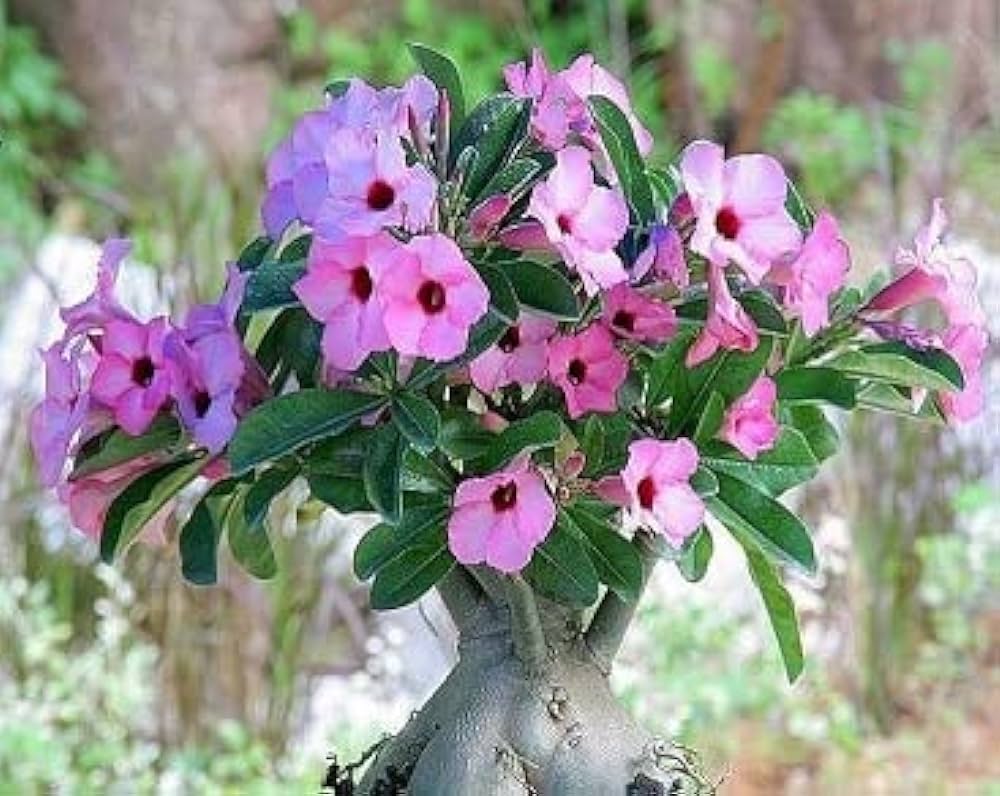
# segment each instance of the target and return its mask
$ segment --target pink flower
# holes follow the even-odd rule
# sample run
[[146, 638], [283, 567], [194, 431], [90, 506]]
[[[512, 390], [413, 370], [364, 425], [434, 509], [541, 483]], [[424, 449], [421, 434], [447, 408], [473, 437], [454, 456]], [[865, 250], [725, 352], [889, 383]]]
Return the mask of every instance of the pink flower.
[[949, 328], [945, 333], [943, 339], [943, 347], [957, 362], [962, 372], [965, 384], [961, 391], [942, 392], [938, 395], [941, 408], [950, 421], [965, 422], [972, 420], [982, 412], [985, 402], [984, 388], [981, 371], [985, 354], [988, 344], [987, 332], [980, 326], [971, 323]]
[[626, 339], [649, 343], [661, 343], [673, 336], [677, 327], [676, 315], [672, 307], [659, 300], [647, 296], [626, 284], [621, 284], [614, 287], [603, 296], [604, 307], [602, 319], [611, 331]]
[[915, 237], [913, 249], [898, 249], [895, 258], [896, 266], [906, 269], [904, 273], [877, 294], [867, 305], [865, 309], [880, 312], [891, 312], [932, 299], [938, 301], [951, 325], [975, 324], [981, 326], [985, 323], [985, 316], [976, 292], [977, 274], [975, 266], [967, 259], [956, 255], [943, 244], [942, 239], [948, 221], [942, 202], [940, 198], [934, 200], [931, 217], [927, 225], [921, 228]]
[[501, 472], [481, 478], [471, 478], [460, 483], [455, 494], [453, 511], [447, 527], [449, 548], [459, 562], [468, 565], [485, 563], [505, 573], [518, 572], [528, 564], [534, 550], [548, 535], [555, 521], [555, 505], [540, 475], [524, 461]]
[[380, 252], [389, 252], [400, 246], [385, 233], [366, 238], [349, 237], [331, 241], [315, 237], [310, 250], [306, 275], [294, 285], [294, 291], [310, 314], [325, 325], [322, 346], [326, 362], [339, 370], [348, 372], [356, 370], [370, 353], [388, 350], [391, 345], [383, 323], [382, 309], [375, 295], [375, 285], [371, 264]]
[[556, 154], [556, 164], [546, 180], [534, 187], [526, 214], [542, 222], [547, 237], [569, 266], [579, 271], [585, 287], [590, 294], [628, 280], [628, 275], [614, 248], [624, 235], [628, 224], [628, 208], [620, 192], [595, 185], [589, 152], [581, 146], [569, 146]]
[[469, 370], [471, 381], [481, 392], [490, 393], [510, 384], [533, 384], [544, 378], [547, 366], [547, 341], [556, 332], [557, 324], [551, 320], [531, 315], [523, 315], [516, 324], [508, 328], [498, 342], [470, 363]]
[[97, 330], [113, 319], [127, 320], [133, 317], [119, 302], [115, 296], [115, 288], [121, 264], [131, 251], [133, 243], [124, 239], [108, 239], [103, 244], [99, 261], [97, 265], [97, 280], [95, 289], [91, 295], [81, 303], [60, 310], [60, 315], [66, 326], [64, 337], [67, 340], [78, 335]]
[[699, 335], [688, 351], [686, 357], [686, 366], [691, 368], [711, 358], [719, 348], [731, 350], [752, 351], [758, 346], [758, 336], [755, 324], [743, 308], [731, 295], [722, 267], [709, 262], [708, 271], [709, 304], [707, 320]]
[[650, 439], [639, 440], [630, 444], [628, 461], [621, 475], [622, 481], [629, 498], [629, 512], [637, 522], [663, 535], [675, 548], [679, 548], [687, 538], [697, 530], [704, 518], [704, 504], [688, 482], [698, 467], [698, 455], [695, 446], [684, 437], [673, 441]]
[[813, 228], [798, 253], [788, 266], [776, 266], [772, 274], [773, 281], [785, 286], [784, 299], [786, 306], [801, 318], [803, 331], [810, 337], [829, 323], [829, 297], [843, 286], [850, 264], [849, 248], [842, 238], [835, 217], [824, 211], [819, 215]]
[[157, 318], [144, 325], [136, 321], [114, 320], [107, 324], [102, 341], [100, 359], [93, 377], [91, 390], [93, 397], [107, 406], [113, 413], [116, 421], [128, 434], [138, 435], [145, 431], [155, 416], [164, 406], [169, 396], [170, 379], [164, 356], [164, 342], [169, 330], [166, 318]]
[[57, 342], [42, 353], [45, 372], [45, 397], [31, 412], [29, 423], [31, 442], [41, 481], [45, 486], [52, 487], [61, 479], [76, 436], [82, 427], [87, 416], [89, 405], [88, 396], [84, 390], [79, 348], [67, 351], [64, 342]]
[[689, 286], [689, 275], [680, 234], [674, 226], [665, 224], [656, 224], [651, 228], [649, 243], [636, 260], [632, 275], [632, 282], [638, 282], [651, 270], [656, 277], [667, 280], [681, 291]]
[[777, 260], [798, 250], [801, 243], [801, 231], [785, 209], [787, 182], [783, 169], [775, 159], [761, 154], [741, 155], [725, 160], [722, 146], [706, 141], [694, 141], [682, 153], [680, 168], [685, 190], [696, 218], [696, 225], [690, 244], [692, 249], [720, 267], [731, 261], [741, 268], [752, 282], [758, 283]]
[[378, 252], [371, 261], [375, 275], [375, 292], [383, 309], [383, 322], [392, 345], [400, 353], [407, 356], [421, 356], [437, 361], [446, 361], [461, 354], [466, 349], [470, 327], [486, 314], [490, 295], [482, 280], [453, 241], [441, 233], [414, 237], [406, 244]]
[[330, 139], [326, 151], [326, 163], [329, 170], [329, 191], [318, 211], [315, 228], [320, 235], [334, 240], [345, 235], [372, 236], [387, 227], [401, 227], [411, 231], [419, 231], [431, 223], [437, 188], [435, 178], [420, 164], [408, 166], [403, 148], [397, 135], [388, 133], [368, 134], [352, 129], [337, 130]]
[[735, 401], [726, 412], [720, 432], [721, 437], [742, 453], [747, 459], [754, 460], [760, 452], [772, 448], [779, 434], [779, 428], [774, 412], [777, 395], [776, 384], [769, 377], [762, 375], [754, 383], [747, 392]]
[[593, 324], [581, 333], [569, 336], [559, 336], [549, 343], [548, 358], [548, 371], [550, 379], [563, 390], [569, 415], [575, 419], [591, 411], [612, 412], [617, 408], [616, 394], [628, 375], [628, 363], [624, 356], [616, 349], [612, 335], [603, 325]]
[[486, 199], [471, 211], [469, 218], [469, 228], [472, 235], [476, 240], [486, 240], [496, 231], [500, 224], [511, 209], [513, 203], [511, 197], [506, 194], [496, 194]]

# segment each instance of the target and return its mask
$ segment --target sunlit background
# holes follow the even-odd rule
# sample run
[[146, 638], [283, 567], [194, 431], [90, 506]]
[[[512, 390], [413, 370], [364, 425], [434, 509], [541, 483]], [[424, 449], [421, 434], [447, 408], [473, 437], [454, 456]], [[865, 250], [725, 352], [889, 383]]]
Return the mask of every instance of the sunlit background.
[[[935, 195], [946, 195], [954, 222], [953, 243], [979, 264], [995, 335], [1000, 307], [1000, 7], [995, 0], [404, 0], [0, 0], [0, 681], [0, 794], [307, 794], [316, 793], [328, 751], [349, 760], [402, 721], [443, 676], [454, 650], [452, 633], [433, 599], [409, 610], [374, 617], [349, 567], [357, 526], [290, 496], [272, 519], [279, 575], [264, 585], [227, 566], [219, 587], [198, 590], [181, 582], [174, 546], [136, 548], [116, 571], [98, 566], [94, 545], [72, 531], [62, 508], [36, 484], [26, 442], [26, 413], [41, 388], [36, 350], [57, 335], [55, 307], [90, 292], [98, 240], [122, 232], [137, 241], [126, 287], [140, 307], [179, 309], [218, 290], [225, 264], [256, 232], [264, 156], [298, 113], [318, 103], [327, 80], [357, 74], [376, 82], [397, 82], [412, 69], [404, 43], [418, 39], [448, 52], [461, 66], [471, 97], [498, 88], [500, 67], [539, 44], [558, 68], [585, 49], [626, 79], [665, 160], [692, 137], [711, 137], [741, 151], [770, 151], [784, 160], [812, 202], [834, 208], [850, 234], [858, 283], [913, 234]], [[793, 689], [786, 684], [769, 629], [737, 558], [722, 543], [706, 580], [693, 587], [662, 566], [614, 680], [618, 690], [651, 729], [696, 748], [730, 794], [1000, 794], [1000, 427], [994, 346], [987, 370], [988, 411], [957, 433], [878, 417], [838, 418], [847, 449], [817, 482], [791, 496], [815, 527], [823, 564], [817, 579], [794, 581], [809, 656], [805, 674]]]

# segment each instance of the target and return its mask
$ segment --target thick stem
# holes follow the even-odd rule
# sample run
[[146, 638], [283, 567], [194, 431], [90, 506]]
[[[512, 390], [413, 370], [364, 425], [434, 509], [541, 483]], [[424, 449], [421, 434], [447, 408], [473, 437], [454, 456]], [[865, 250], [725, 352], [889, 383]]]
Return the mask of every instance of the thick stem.
[[507, 579], [507, 596], [510, 613], [511, 630], [515, 653], [530, 674], [537, 674], [544, 670], [547, 658], [547, 646], [534, 593], [529, 584], [519, 575], [514, 575]]
[[643, 533], [637, 532], [632, 543], [641, 558], [643, 571], [642, 582], [637, 599], [633, 602], [626, 601], [613, 591], [608, 591], [598, 608], [583, 639], [598, 666], [608, 674], [618, 653], [654, 567], [659, 557]]
[[457, 564], [437, 586], [438, 591], [459, 633], [468, 632], [489, 608], [488, 595], [483, 591], [467, 569]]

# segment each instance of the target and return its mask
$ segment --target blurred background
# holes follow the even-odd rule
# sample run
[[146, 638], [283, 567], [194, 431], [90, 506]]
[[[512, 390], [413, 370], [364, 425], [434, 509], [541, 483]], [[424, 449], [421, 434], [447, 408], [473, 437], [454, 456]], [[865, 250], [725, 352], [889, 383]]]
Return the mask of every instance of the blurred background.
[[[709, 136], [738, 151], [767, 150], [783, 159], [813, 203], [834, 208], [849, 233], [859, 283], [911, 237], [936, 195], [946, 195], [954, 222], [953, 243], [979, 264], [988, 314], [1000, 315], [1000, 11], [996, 0], [412, 0], [0, 0], [0, 793], [315, 794], [329, 751], [348, 759], [401, 722], [443, 676], [453, 652], [451, 632], [434, 600], [377, 618], [366, 609], [365, 587], [351, 580], [349, 556], [358, 527], [289, 496], [273, 518], [280, 573], [264, 585], [227, 566], [218, 588], [184, 586], [172, 547], [136, 549], [114, 572], [95, 563], [95, 545], [73, 532], [63, 511], [36, 483], [26, 443], [26, 412], [41, 390], [36, 350], [57, 335], [55, 308], [90, 291], [98, 240], [122, 232], [137, 241], [125, 288], [141, 307], [179, 309], [218, 290], [225, 264], [256, 232], [264, 157], [298, 113], [318, 103], [327, 79], [357, 74], [375, 82], [396, 82], [412, 70], [404, 44], [417, 39], [446, 51], [459, 63], [473, 97], [497, 89], [501, 66], [540, 44], [558, 68], [586, 49], [629, 82], [641, 117], [657, 138], [657, 157], [670, 158], [692, 137]], [[815, 528], [824, 563], [817, 579], [793, 583], [805, 628], [808, 668], [794, 688], [786, 685], [769, 630], [737, 555], [720, 543], [706, 580], [693, 587], [662, 566], [613, 682], [645, 723], [699, 750], [727, 794], [1000, 794], [1000, 420], [995, 377], [987, 375], [987, 415], [956, 433], [881, 417], [838, 418], [846, 449], [819, 481], [792, 496]]]

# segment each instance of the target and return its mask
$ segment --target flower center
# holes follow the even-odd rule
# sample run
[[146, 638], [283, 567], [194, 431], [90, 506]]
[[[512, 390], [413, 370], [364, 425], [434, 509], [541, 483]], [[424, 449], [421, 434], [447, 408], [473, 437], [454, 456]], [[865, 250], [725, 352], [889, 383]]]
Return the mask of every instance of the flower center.
[[577, 357], [570, 362], [567, 370], [568, 380], [574, 385], [579, 385], [585, 380], [587, 372], [587, 367], [585, 362]]
[[517, 488], [515, 482], [511, 481], [495, 489], [490, 497], [495, 511], [500, 512], [508, 511], [515, 506], [517, 498]]
[[740, 220], [733, 209], [729, 207], [724, 207], [718, 211], [715, 222], [717, 231], [724, 237], [730, 240], [735, 239], [740, 229], [741, 224]]
[[508, 328], [498, 342], [499, 349], [504, 353], [509, 354], [520, 346], [520, 336], [519, 327], [515, 325]]
[[638, 497], [640, 506], [646, 510], [651, 510], [656, 494], [656, 489], [655, 484], [652, 478], [648, 476], [640, 481], [637, 488]]
[[155, 373], [155, 365], [147, 355], [134, 361], [132, 368], [132, 378], [133, 382], [143, 388], [149, 387], [153, 380]]
[[557, 216], [557, 223], [558, 227], [562, 233], [567, 235], [572, 233], [572, 220], [566, 213], [562, 213]]
[[612, 325], [629, 333], [634, 332], [635, 322], [635, 315], [625, 310], [618, 310], [612, 318]]
[[199, 418], [203, 418], [208, 412], [211, 406], [211, 396], [204, 390], [200, 390], [193, 396], [193, 404], [196, 416]]
[[367, 194], [367, 203], [370, 209], [376, 211], [383, 211], [389, 208], [393, 203], [396, 197], [394, 188], [388, 183], [383, 180], [379, 179], [370, 184]]
[[428, 280], [421, 285], [417, 293], [417, 298], [424, 311], [428, 314], [435, 314], [439, 313], [444, 309], [446, 300], [446, 295], [444, 287], [438, 281]]
[[369, 271], [364, 267], [360, 267], [353, 270], [351, 276], [351, 290], [357, 299], [362, 303], [366, 303], [372, 294], [373, 286]]

